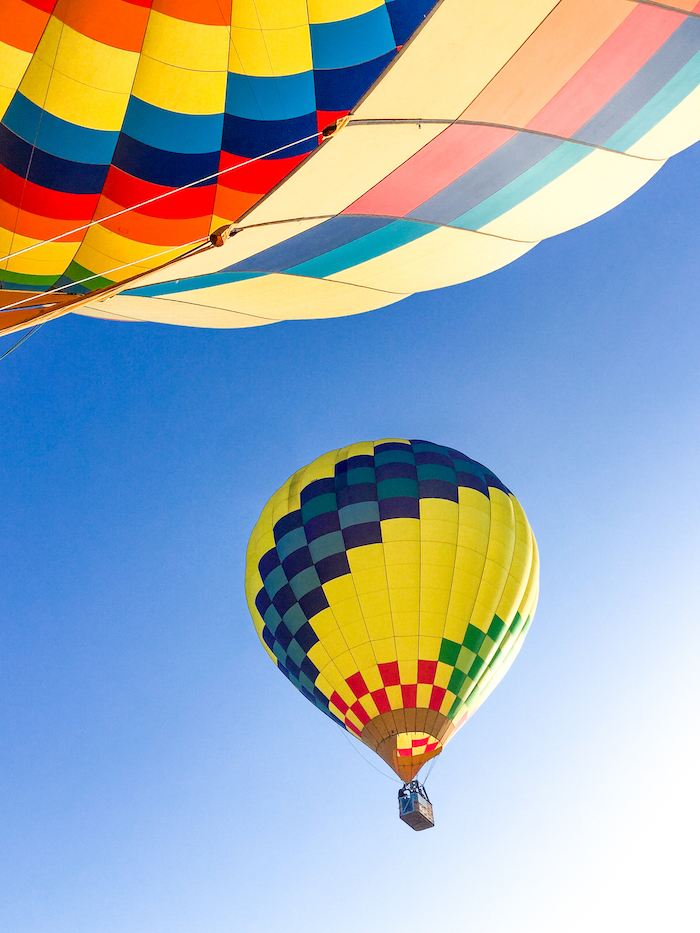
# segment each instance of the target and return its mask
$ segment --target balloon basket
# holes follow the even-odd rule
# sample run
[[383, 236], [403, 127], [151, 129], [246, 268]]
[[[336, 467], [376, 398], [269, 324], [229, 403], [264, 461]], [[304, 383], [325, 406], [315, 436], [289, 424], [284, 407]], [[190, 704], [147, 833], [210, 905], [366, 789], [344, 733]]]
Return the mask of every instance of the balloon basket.
[[433, 808], [423, 785], [415, 780], [404, 784], [398, 795], [400, 819], [416, 831], [419, 831], [434, 827]]

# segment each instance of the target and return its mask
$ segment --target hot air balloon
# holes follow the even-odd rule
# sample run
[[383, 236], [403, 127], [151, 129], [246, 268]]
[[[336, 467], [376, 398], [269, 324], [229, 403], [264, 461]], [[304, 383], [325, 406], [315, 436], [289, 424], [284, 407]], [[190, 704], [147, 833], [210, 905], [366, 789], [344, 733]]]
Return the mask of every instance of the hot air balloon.
[[385, 439], [333, 450], [294, 474], [268, 501], [252, 534], [247, 554], [246, 593], [256, 629], [270, 658], [300, 692], [336, 723], [378, 754], [405, 784], [401, 794], [420, 823], [424, 792], [414, 779], [423, 765], [436, 756], [500, 681], [520, 649], [535, 610], [538, 593], [539, 561], [535, 540], [520, 503], [490, 470], [454, 449], [421, 440]]
[[475, 279], [519, 258], [540, 241], [607, 212], [643, 185], [669, 157], [700, 138], [700, 4], [687, 0], [371, 0], [0, 0], [0, 308], [0, 328], [7, 332], [71, 311], [112, 320], [143, 320], [204, 327], [244, 327], [284, 320], [353, 314], [389, 305], [407, 295]]

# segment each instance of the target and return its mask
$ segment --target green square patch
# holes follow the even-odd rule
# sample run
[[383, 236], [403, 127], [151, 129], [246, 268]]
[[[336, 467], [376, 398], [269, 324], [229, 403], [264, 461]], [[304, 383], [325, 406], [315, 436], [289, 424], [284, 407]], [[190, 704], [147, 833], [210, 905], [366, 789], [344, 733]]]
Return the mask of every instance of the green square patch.
[[472, 624], [469, 624], [463, 642], [464, 647], [465, 647], [477, 654], [485, 637], [485, 633]]
[[467, 678], [467, 674], [465, 672], [455, 669], [452, 674], [447, 689], [456, 694], [459, 694], [459, 692], [463, 686]]
[[461, 649], [460, 645], [447, 639], [443, 639], [441, 645], [439, 657], [439, 661], [454, 667]]
[[496, 615], [495, 614], [489, 628], [487, 634], [495, 643], [505, 628], [505, 622]]

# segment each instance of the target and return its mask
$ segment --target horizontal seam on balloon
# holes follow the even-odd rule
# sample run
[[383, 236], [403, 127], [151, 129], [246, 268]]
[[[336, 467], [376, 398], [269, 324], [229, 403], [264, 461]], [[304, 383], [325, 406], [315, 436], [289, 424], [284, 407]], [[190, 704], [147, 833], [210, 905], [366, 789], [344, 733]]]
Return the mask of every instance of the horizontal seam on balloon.
[[643, 161], [660, 162], [667, 161], [663, 159], [652, 159], [609, 148], [596, 144], [573, 138], [517, 126], [485, 121], [479, 121], [438, 119], [400, 118], [395, 119], [388, 118], [384, 119], [350, 120], [347, 126], [360, 125], [388, 125], [395, 124], [418, 125], [425, 124], [450, 126], [454, 125], [481, 126], [511, 130], [570, 143], [588, 148], [592, 150], [599, 150]]
[[[180, 298], [172, 298], [167, 295], [147, 296], [130, 296], [127, 294], [120, 294], [112, 297], [133, 297], [146, 298], [154, 300], [165, 300], [172, 304], [182, 304], [190, 308], [214, 309], [219, 311], [223, 311], [227, 313], [241, 315], [257, 320], [272, 323], [278, 323], [288, 319], [268, 318], [250, 313], [210, 304], [204, 306], [194, 302], [189, 302], [185, 301]], [[113, 299], [109, 298], [101, 302], [97, 301], [94, 304], [104, 304]], [[113, 312], [116, 314], [122, 312]]]
[[242, 226], [231, 225], [237, 232], [269, 226], [303, 222], [309, 220], [328, 220], [340, 217], [385, 217], [396, 220], [406, 220], [411, 223], [422, 224], [434, 227], [449, 227], [456, 230], [471, 232], [501, 240], [518, 243], [531, 243], [538, 244], [540, 240], [533, 241], [507, 237], [490, 232], [455, 226], [445, 223], [438, 223], [417, 218], [406, 218], [399, 215], [387, 214], [374, 214], [362, 213], [345, 215], [342, 211], [338, 213], [332, 214], [301, 216], [260, 222]]

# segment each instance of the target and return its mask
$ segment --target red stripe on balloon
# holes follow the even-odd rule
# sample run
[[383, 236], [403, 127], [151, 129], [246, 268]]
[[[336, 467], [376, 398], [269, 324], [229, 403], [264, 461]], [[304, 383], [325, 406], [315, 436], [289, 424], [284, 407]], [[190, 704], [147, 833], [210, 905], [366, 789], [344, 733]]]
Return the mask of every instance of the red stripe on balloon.
[[74, 220], [80, 222], [85, 222], [91, 218], [99, 198], [99, 194], [77, 194], [54, 191], [21, 178], [0, 164], [0, 187], [5, 201], [17, 207], [21, 204], [23, 209], [30, 213], [58, 219]]

